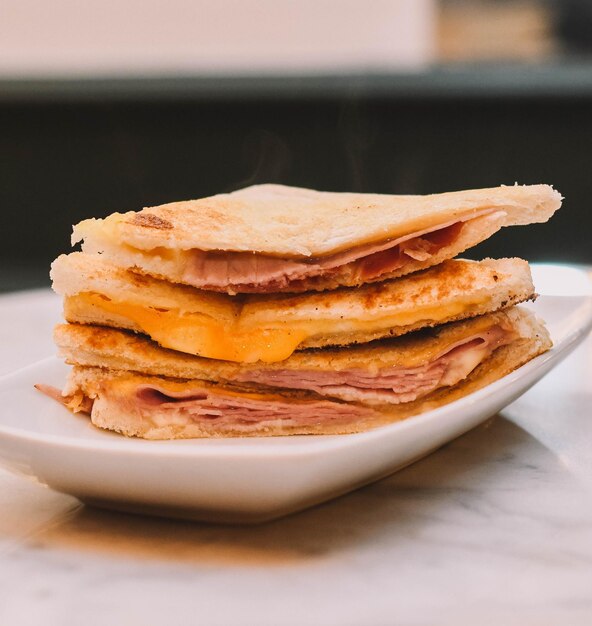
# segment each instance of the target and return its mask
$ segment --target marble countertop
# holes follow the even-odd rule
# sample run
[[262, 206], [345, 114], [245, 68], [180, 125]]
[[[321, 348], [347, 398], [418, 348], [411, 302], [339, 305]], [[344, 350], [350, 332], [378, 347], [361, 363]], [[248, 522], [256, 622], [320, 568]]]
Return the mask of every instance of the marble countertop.
[[[421, 461], [391, 477], [314, 509], [265, 525], [250, 527], [218, 526], [128, 515], [83, 506], [76, 500], [0, 470], [0, 624], [14, 626], [61, 626], [193, 624], [216, 625], [434, 625], [591, 624], [592, 616], [592, 338], [545, 379], [499, 415]], [[59, 316], [60, 300], [46, 291], [38, 307], [40, 292], [0, 296], [0, 319], [12, 322], [0, 324], [0, 375], [52, 353], [51, 328]]]

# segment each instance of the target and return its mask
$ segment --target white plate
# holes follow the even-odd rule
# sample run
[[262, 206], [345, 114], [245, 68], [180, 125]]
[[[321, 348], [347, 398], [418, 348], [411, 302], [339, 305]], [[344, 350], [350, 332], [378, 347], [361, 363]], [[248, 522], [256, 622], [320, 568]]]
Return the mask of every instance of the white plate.
[[516, 399], [570, 353], [592, 328], [592, 289], [588, 275], [580, 269], [557, 266], [536, 266], [535, 283], [542, 296], [532, 307], [546, 321], [555, 343], [554, 348], [502, 379], [462, 399], [428, 413], [361, 434], [341, 436], [316, 436], [277, 438], [169, 441], [149, 441], [129, 439], [94, 428], [85, 416], [75, 416], [33, 389], [34, 382], [62, 385], [67, 368], [55, 358], [47, 359], [0, 379], [0, 459], [9, 469], [31, 476], [57, 490], [76, 496], [84, 501], [113, 508], [216, 521], [249, 522], [268, 520], [325, 501], [385, 476], [422, 457], [480, 423]]

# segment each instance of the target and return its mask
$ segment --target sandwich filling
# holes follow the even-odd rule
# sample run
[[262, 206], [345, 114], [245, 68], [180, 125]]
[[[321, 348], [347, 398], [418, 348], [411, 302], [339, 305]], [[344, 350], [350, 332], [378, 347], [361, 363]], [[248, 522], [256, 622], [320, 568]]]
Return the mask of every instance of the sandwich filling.
[[369, 282], [403, 268], [414, 261], [426, 262], [444, 248], [450, 246], [457, 240], [466, 224], [480, 219], [495, 220], [506, 214], [502, 211], [487, 209], [461, 219], [441, 224], [391, 240], [363, 245], [325, 257], [306, 259], [288, 259], [247, 252], [217, 252], [194, 250], [186, 252], [181, 282], [203, 289], [222, 292], [265, 293], [292, 289], [311, 288], [310, 280], [329, 277], [336, 274], [347, 276], [349, 281], [360, 283]]

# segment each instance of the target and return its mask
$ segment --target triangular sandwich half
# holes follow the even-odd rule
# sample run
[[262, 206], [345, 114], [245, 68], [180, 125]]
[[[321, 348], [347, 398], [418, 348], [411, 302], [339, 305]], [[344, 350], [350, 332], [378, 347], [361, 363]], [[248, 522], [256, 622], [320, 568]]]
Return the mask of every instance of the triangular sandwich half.
[[397, 277], [438, 264], [485, 240], [502, 227], [547, 221], [561, 205], [561, 195], [548, 185], [510, 186], [421, 196], [323, 192], [279, 185], [257, 185], [234, 192], [191, 201], [177, 202], [123, 214], [115, 213], [104, 219], [88, 219], [74, 227], [73, 243], [83, 240], [83, 251], [104, 254], [120, 266], [176, 283], [182, 283], [207, 290], [231, 293], [275, 293], [333, 289], [340, 286], [354, 286]]

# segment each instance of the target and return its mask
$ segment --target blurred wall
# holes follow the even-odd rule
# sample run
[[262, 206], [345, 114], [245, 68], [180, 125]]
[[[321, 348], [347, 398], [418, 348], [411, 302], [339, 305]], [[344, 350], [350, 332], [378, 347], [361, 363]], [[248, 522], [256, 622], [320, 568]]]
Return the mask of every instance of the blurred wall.
[[532, 259], [592, 262], [590, 197], [592, 188], [588, 157], [592, 143], [592, 119], [589, 98], [395, 98], [359, 93], [344, 97], [261, 97], [255, 92], [248, 97], [194, 96], [117, 101], [108, 98], [85, 101], [72, 96], [61, 102], [0, 101], [0, 208], [2, 220], [0, 258], [3, 265], [33, 264], [44, 271], [52, 257], [68, 249], [71, 224], [81, 219], [181, 199], [195, 198], [261, 182], [278, 182], [321, 189], [395, 193], [426, 193], [503, 184], [552, 182], [566, 196], [564, 207], [550, 224], [504, 230], [476, 254], [519, 255]]

